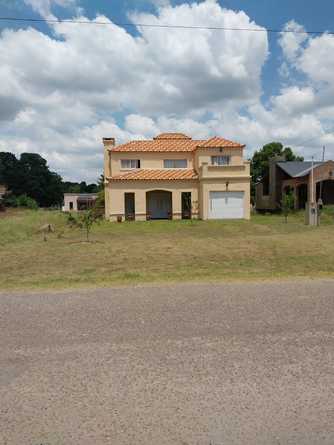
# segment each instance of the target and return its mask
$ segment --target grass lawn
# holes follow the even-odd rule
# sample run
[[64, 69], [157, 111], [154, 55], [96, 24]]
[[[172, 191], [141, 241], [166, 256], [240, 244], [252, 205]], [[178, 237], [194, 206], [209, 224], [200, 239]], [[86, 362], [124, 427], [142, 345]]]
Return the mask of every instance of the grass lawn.
[[[168, 281], [210, 281], [234, 279], [238, 280], [298, 277], [334, 277], [334, 208], [329, 208], [323, 214], [321, 227], [305, 226], [303, 212], [292, 215], [286, 225], [281, 215], [254, 215], [251, 221], [165, 221], [109, 223], [105, 221], [93, 227], [90, 243], [84, 243], [84, 233], [77, 229], [68, 229], [65, 215], [55, 211], [12, 210], [0, 215], [0, 289], [25, 289], [81, 287]], [[52, 223], [57, 231], [45, 242], [37, 229], [45, 223]]]

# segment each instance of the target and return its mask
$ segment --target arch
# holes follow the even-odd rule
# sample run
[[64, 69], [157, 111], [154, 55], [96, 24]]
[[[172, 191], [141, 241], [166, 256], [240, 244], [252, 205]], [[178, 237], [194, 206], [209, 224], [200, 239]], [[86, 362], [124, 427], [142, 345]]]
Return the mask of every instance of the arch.
[[333, 178], [328, 180], [319, 181], [316, 185], [317, 195], [317, 201], [320, 197], [322, 200], [324, 205], [333, 205], [334, 203], [334, 182]]
[[148, 219], [172, 219], [172, 192], [170, 191], [158, 189], [154, 189], [146, 192], [146, 211]]
[[305, 209], [307, 201], [308, 201], [308, 185], [304, 183], [302, 184], [300, 184], [297, 188], [297, 192], [298, 208], [301, 209]]

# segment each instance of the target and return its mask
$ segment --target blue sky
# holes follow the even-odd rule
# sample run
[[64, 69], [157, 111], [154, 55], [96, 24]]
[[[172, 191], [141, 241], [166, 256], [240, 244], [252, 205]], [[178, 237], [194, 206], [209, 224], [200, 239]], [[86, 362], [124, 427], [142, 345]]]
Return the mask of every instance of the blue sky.
[[[0, 69], [0, 81], [7, 87], [0, 95], [0, 150], [10, 149], [16, 152], [37, 151], [46, 156], [52, 166], [66, 178], [94, 180], [103, 165], [100, 139], [104, 136], [115, 136], [119, 142], [132, 138], [152, 137], [156, 132], [179, 130], [200, 138], [218, 134], [247, 143], [248, 155], [263, 144], [272, 140], [280, 140], [306, 157], [319, 154], [321, 145], [326, 145], [328, 156], [334, 158], [334, 82], [331, 75], [334, 65], [334, 37], [327, 34], [316, 36], [218, 31], [208, 34], [195, 31], [145, 30], [127, 27], [125, 32], [119, 27], [102, 30], [95, 25], [84, 26], [33, 24], [1, 22], [0, 55], [3, 60]], [[100, 13], [114, 23], [134, 21], [185, 24], [243, 27], [254, 26], [278, 29], [332, 30], [333, 1], [269, 0], [205, 0], [196, 2], [147, 0], [103, 1], [73, 0], [0, 0], [0, 16], [70, 18], [79, 16], [91, 21]]]

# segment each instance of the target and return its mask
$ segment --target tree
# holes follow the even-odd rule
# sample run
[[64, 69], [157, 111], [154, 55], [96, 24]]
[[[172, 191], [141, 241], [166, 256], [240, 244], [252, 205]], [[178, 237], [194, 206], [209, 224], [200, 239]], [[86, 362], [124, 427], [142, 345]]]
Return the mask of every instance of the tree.
[[98, 189], [101, 190], [99, 191], [104, 190], [104, 180], [105, 182], [104, 174], [101, 174], [98, 179], [98, 184], [97, 182]]
[[16, 196], [26, 195], [36, 201], [39, 206], [47, 207], [61, 204], [63, 198], [62, 179], [58, 174], [50, 170], [45, 159], [38, 154], [34, 153], [22, 153], [18, 160], [13, 153], [0, 152], [0, 183], [5, 184], [12, 194]]
[[63, 198], [62, 187], [62, 179], [58, 174], [51, 172], [45, 159], [38, 154], [34, 153], [22, 153], [19, 162], [21, 167], [23, 180], [22, 185], [25, 189], [20, 192], [25, 193], [37, 201], [40, 206], [47, 207], [61, 203]]
[[91, 230], [93, 225], [98, 222], [99, 218], [100, 217], [96, 216], [92, 210], [87, 210], [89, 211], [82, 212], [75, 216], [71, 214], [68, 215], [67, 223], [72, 227], [77, 227], [84, 230], [86, 235], [86, 241], [89, 242], [90, 240], [89, 238]]
[[303, 157], [296, 155], [290, 147], [283, 148], [283, 145], [279, 142], [272, 142], [265, 145], [259, 150], [255, 151], [251, 159], [251, 167], [252, 191], [252, 195], [255, 196], [255, 184], [269, 177], [269, 163], [270, 159], [276, 156], [283, 156], [286, 161], [303, 161]]
[[20, 167], [19, 162], [15, 155], [9, 152], [0, 152], [0, 184], [6, 185], [7, 189], [11, 190], [15, 189], [18, 182], [20, 182]]
[[84, 181], [80, 183], [67, 181], [63, 183], [63, 193], [96, 193], [100, 190], [98, 185], [94, 183], [88, 184]]
[[294, 197], [292, 192], [290, 190], [289, 192], [285, 192], [282, 197], [282, 204], [281, 206], [283, 214], [285, 218], [285, 222], [286, 224], [288, 220], [288, 216], [290, 213], [294, 208]]

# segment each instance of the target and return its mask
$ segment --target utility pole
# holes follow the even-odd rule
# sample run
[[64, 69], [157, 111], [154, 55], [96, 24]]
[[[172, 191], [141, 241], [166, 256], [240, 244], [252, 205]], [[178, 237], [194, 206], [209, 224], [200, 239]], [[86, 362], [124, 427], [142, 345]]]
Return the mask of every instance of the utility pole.
[[311, 196], [310, 203], [311, 207], [313, 207], [315, 203], [314, 198], [314, 156], [312, 156], [312, 160], [311, 175]]
[[[322, 203], [322, 197], [323, 185], [323, 181], [320, 181], [320, 189], [319, 198], [321, 201]], [[326, 161], [325, 160], [325, 150], [326, 150], [325, 146], [323, 146], [322, 157], [322, 162]]]
[[311, 225], [318, 225], [318, 211], [316, 202], [316, 197], [314, 191], [314, 156], [312, 156], [312, 163], [309, 181], [310, 181], [309, 187], [309, 191], [310, 191], [308, 200], [306, 208], [306, 224]]

